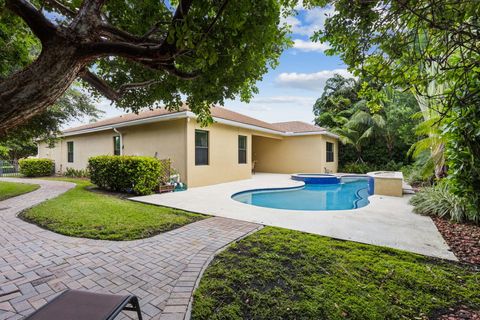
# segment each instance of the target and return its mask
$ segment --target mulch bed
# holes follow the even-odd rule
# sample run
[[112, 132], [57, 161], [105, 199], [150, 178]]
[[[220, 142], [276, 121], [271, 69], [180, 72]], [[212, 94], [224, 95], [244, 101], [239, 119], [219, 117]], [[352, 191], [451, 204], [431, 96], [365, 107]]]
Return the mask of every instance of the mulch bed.
[[[478, 265], [480, 265], [480, 226], [478, 225], [461, 223], [456, 223], [437, 217], [432, 217], [433, 220], [441, 234], [456, 256], [460, 261]], [[476, 319], [480, 319], [480, 318], [473, 318]]]
[[443, 313], [432, 319], [439, 320], [480, 320], [480, 312], [478, 311], [474, 311], [469, 308], [465, 306], [461, 306], [455, 309], [452, 308], [447, 310]]

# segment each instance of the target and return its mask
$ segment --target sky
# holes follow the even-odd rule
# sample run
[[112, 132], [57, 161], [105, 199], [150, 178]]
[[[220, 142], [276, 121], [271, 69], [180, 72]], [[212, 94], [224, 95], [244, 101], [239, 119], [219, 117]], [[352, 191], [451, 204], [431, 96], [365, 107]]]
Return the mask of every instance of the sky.
[[[314, 102], [321, 96], [326, 80], [336, 73], [345, 76], [349, 76], [346, 66], [338, 56], [326, 56], [323, 51], [328, 48], [328, 44], [310, 42], [310, 38], [316, 30], [322, 29], [327, 16], [333, 12], [331, 8], [316, 8], [308, 10], [298, 7], [298, 15], [284, 19], [291, 26], [292, 32], [291, 37], [294, 42], [294, 46], [283, 53], [280, 59], [280, 64], [274, 69], [270, 69], [261, 82], [256, 83], [260, 92], [249, 103], [245, 103], [238, 100], [228, 100], [224, 103], [226, 108], [269, 122], [298, 121], [313, 123], [314, 117], [312, 110]], [[99, 108], [105, 111], [104, 118], [120, 115], [125, 111], [116, 108], [107, 100], [102, 99], [97, 104]], [[77, 122], [73, 125], [81, 124]]]

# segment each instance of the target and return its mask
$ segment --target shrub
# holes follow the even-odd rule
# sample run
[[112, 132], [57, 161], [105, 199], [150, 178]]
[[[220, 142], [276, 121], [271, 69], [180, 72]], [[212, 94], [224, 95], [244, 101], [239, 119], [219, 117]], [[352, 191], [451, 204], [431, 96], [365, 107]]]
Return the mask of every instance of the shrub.
[[51, 176], [54, 171], [54, 161], [50, 159], [42, 158], [30, 158], [28, 159], [21, 159], [19, 162], [20, 169], [20, 173], [28, 177]]
[[351, 162], [344, 165], [340, 168], [339, 172], [350, 173], [355, 173], [364, 174], [369, 172], [378, 171], [399, 171], [402, 167], [404, 163], [398, 162], [398, 163], [392, 160], [384, 164], [380, 165], [376, 165], [371, 163], [363, 162]]
[[67, 166], [65, 173], [63, 174], [67, 177], [76, 178], [88, 178], [89, 176], [89, 174], [88, 169], [80, 169], [68, 168]]
[[401, 162], [396, 162], [393, 160], [392, 160], [387, 163], [383, 165], [379, 166], [377, 166], [377, 170], [386, 171], [400, 171], [403, 166], [403, 163]]
[[479, 222], [479, 217], [474, 215], [469, 215], [467, 208], [468, 203], [465, 198], [463, 198], [454, 194], [448, 189], [448, 185], [444, 183], [440, 183], [432, 187], [425, 188], [420, 192], [413, 196], [410, 202], [414, 207], [414, 212], [419, 214], [449, 218], [454, 221], [458, 222], [467, 221]]
[[371, 171], [375, 171], [374, 167], [370, 166], [366, 163], [356, 162], [351, 162], [353, 163], [348, 163], [343, 166], [339, 171], [341, 172], [348, 173], [356, 173], [363, 174]]
[[153, 157], [131, 156], [98, 156], [89, 158], [88, 163], [88, 169], [90, 173], [91, 182], [104, 189], [121, 192], [132, 192], [136, 194], [143, 195], [150, 194], [157, 190], [159, 185], [159, 179], [161, 175], [161, 164], [159, 160]]
[[434, 179], [434, 175], [427, 175], [423, 172], [422, 168], [415, 164], [411, 165], [410, 165], [402, 167], [401, 170], [403, 174], [405, 181], [407, 182], [414, 187], [424, 187], [431, 186]]

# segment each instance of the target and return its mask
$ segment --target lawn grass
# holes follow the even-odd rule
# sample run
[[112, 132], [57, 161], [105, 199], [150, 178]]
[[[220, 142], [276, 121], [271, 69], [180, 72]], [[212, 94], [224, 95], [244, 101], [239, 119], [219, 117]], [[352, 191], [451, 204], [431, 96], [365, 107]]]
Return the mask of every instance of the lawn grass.
[[216, 257], [203, 276], [194, 296], [192, 319], [363, 319], [432, 319], [445, 308], [463, 305], [480, 311], [480, 273], [472, 267], [376, 246], [366, 245], [272, 227], [267, 227], [231, 246]]
[[40, 185], [23, 183], [9, 182], [0, 181], [0, 201], [13, 197], [33, 191], [39, 188], [39, 186]]
[[45, 228], [64, 235], [87, 238], [110, 240], [131, 240], [149, 237], [205, 218], [205, 216], [174, 209], [145, 204], [122, 199], [116, 196], [91, 191], [87, 188], [94, 186], [88, 180], [74, 179], [54, 179], [57, 180], [68, 181], [76, 183], [76, 187], [57, 197], [42, 203], [20, 214], [21, 218]]

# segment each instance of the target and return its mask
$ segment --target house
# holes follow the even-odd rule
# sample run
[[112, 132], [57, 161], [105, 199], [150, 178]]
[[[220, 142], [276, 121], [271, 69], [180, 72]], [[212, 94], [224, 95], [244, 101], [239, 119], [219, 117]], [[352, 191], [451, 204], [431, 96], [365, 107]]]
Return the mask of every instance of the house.
[[307, 123], [297, 121], [277, 123], [269, 123], [231, 111], [222, 107], [211, 107], [211, 113], [215, 122], [207, 127], [202, 127], [196, 120], [196, 115], [186, 108], [175, 111], [169, 111], [163, 108], [146, 111], [136, 114], [128, 114], [65, 130], [60, 139], [53, 147], [44, 142], [39, 142], [39, 157], [54, 159], [57, 172], [62, 172], [67, 168], [84, 169], [87, 165], [89, 157], [99, 155], [133, 155], [152, 156], [162, 159], [169, 158], [185, 183], [190, 187], [201, 186], [250, 178], [252, 173], [252, 162], [255, 161], [256, 172], [287, 173], [303, 172], [312, 173], [337, 172], [338, 137], [324, 129]]

